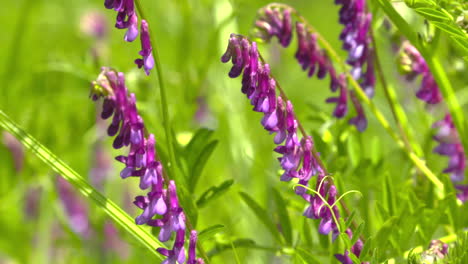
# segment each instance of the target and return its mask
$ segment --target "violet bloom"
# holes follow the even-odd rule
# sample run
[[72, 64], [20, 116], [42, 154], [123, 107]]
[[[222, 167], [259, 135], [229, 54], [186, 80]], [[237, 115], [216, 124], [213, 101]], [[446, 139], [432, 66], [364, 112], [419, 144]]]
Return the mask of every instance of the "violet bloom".
[[400, 54], [400, 61], [403, 70], [406, 75], [408, 80], [412, 80], [421, 75], [421, 85], [419, 89], [416, 93], [416, 96], [420, 99], [429, 104], [436, 104], [442, 101], [442, 96], [438, 87], [431, 73], [427, 64], [422, 56], [417, 49], [413, 46], [406, 40], [402, 45], [402, 51]]
[[[322, 79], [329, 75], [330, 77], [330, 88], [332, 92], [339, 92], [339, 96], [327, 98], [326, 102], [336, 104], [333, 114], [336, 118], [343, 118], [348, 113], [348, 92], [346, 79], [344, 74], [338, 75], [325, 50], [321, 49], [317, 41], [317, 34], [311, 32], [303, 22], [296, 22], [294, 28], [291, 16], [292, 8], [286, 7], [275, 7], [267, 6], [261, 10], [261, 14], [255, 23], [257, 31], [259, 37], [266, 41], [270, 41], [272, 37], [276, 36], [279, 42], [283, 47], [287, 47], [290, 43], [293, 35], [292, 31], [295, 27], [298, 41], [298, 47], [295, 56], [303, 71], [307, 72], [308, 77], [317, 76], [317, 78]], [[350, 120], [350, 124], [355, 125], [359, 131], [363, 131], [367, 126], [367, 121], [360, 103], [357, 99], [353, 103], [356, 109], [358, 116]], [[361, 84], [363, 88], [368, 94], [373, 93], [373, 89], [375, 82], [372, 63], [370, 63], [368, 67], [369, 74], [363, 74]], [[241, 64], [233, 68], [234, 75], [240, 74]], [[362, 58], [371, 61], [371, 57]]]
[[[105, 7], [109, 9], [113, 9], [118, 12], [116, 20], [116, 28], [123, 29], [127, 29], [124, 39], [125, 41], [130, 42], [134, 41], [138, 36], [139, 33], [138, 28], [138, 19], [137, 14], [135, 8], [134, 0], [105, 0]], [[154, 68], [154, 64], [155, 64], [152, 52], [152, 48], [149, 35], [148, 22], [142, 19], [141, 24], [141, 31], [140, 38], [142, 50], [138, 54], [143, 57], [136, 59], [135, 62], [139, 68], [144, 68], [146, 75], [149, 75], [152, 68]]]
[[155, 63], [154, 60], [152, 52], [152, 48], [149, 35], [149, 31], [147, 22], [143, 19], [141, 22], [141, 45], [142, 49], [139, 53], [142, 57], [142, 59], [136, 59], [135, 62], [137, 64], [138, 68], [142, 68], [143, 67], [147, 75], [151, 74], [150, 73], [150, 70], [153, 68]]
[[442, 172], [449, 173], [452, 181], [458, 182], [463, 181], [466, 167], [466, 156], [465, 154], [457, 132], [453, 123], [451, 116], [448, 113], [443, 120], [438, 121], [432, 126], [437, 129], [437, 133], [434, 135], [434, 139], [440, 144], [434, 148], [434, 152], [449, 157], [449, 166]]
[[129, 93], [125, 85], [124, 73], [117, 72], [105, 67], [98, 78], [93, 84], [92, 97], [95, 100], [104, 97], [103, 109], [101, 116], [104, 120], [113, 117], [107, 131], [110, 136], [115, 136], [113, 145], [116, 150], [128, 145], [128, 155], [122, 155], [115, 158], [125, 166], [119, 175], [123, 178], [132, 177], [139, 177], [139, 187], [143, 190], [149, 190], [148, 194], [135, 197], [134, 204], [144, 211], [136, 218], [135, 223], [141, 225], [146, 224], [150, 226], [159, 227], [159, 241], [166, 242], [175, 236], [174, 245], [172, 249], [157, 248], [158, 252], [168, 258], [162, 263], [183, 263], [185, 259], [185, 252], [184, 248], [186, 228], [186, 216], [178, 200], [175, 182], [165, 180], [162, 163], [158, 160], [155, 148], [155, 137], [151, 134], [145, 137], [145, 125], [136, 108], [136, 96]]
[[[276, 94], [276, 80], [271, 77], [269, 65], [260, 61], [256, 42], [251, 43], [245, 38], [239, 35], [231, 34], [226, 52], [220, 60], [225, 63], [232, 61], [232, 66], [228, 76], [234, 78], [242, 74], [242, 91], [250, 101], [254, 111], [262, 113], [263, 117], [261, 121], [262, 126], [271, 134], [275, 134], [273, 141], [278, 146], [273, 150], [281, 155], [278, 160], [283, 170], [283, 174], [280, 178], [281, 181], [289, 181], [296, 179], [301, 185], [308, 186], [311, 178], [318, 173], [317, 188], [322, 197], [326, 197], [328, 205], [335, 203], [337, 194], [336, 188], [329, 180], [324, 180], [325, 174], [323, 169], [313, 155], [313, 142], [311, 137], [306, 135], [299, 139], [297, 132], [299, 125], [291, 102]], [[334, 220], [340, 217], [336, 205], [331, 211], [317, 195], [306, 194], [306, 188], [299, 187], [294, 190], [310, 204], [304, 213], [305, 216], [321, 220], [319, 228], [321, 234], [338, 233], [338, 227]], [[362, 249], [362, 242], [358, 240], [354, 254], [359, 255], [359, 245]], [[340, 257], [336, 258], [341, 261]]]
[[66, 213], [69, 219], [71, 229], [78, 234], [86, 238], [90, 235], [91, 232], [89, 223], [88, 214], [88, 209], [85, 202], [81, 200], [73, 190], [73, 186], [60, 176], [57, 176], [56, 180], [57, 191]]
[[371, 39], [370, 35], [372, 15], [365, 10], [365, 0], [354, 0], [350, 1], [340, 0], [335, 0], [335, 3], [341, 5], [341, 8], [339, 12], [339, 21], [344, 27], [344, 28], [340, 35], [340, 39], [343, 43], [343, 49], [349, 52], [347, 62], [352, 67], [351, 74], [356, 81], [360, 82], [361, 85], [368, 97], [373, 97], [375, 90], [375, 75], [372, 61], [373, 59], [373, 52], [370, 47]]

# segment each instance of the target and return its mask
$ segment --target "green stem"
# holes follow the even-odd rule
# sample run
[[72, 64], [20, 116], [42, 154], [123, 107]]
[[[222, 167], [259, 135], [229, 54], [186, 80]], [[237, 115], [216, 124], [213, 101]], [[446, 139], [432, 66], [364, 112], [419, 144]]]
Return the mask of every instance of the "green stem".
[[[175, 158], [172, 134], [170, 128], [169, 113], [166, 92], [163, 72], [160, 61], [157, 42], [153, 32], [149, 26], [150, 37], [155, 64], [155, 70], [157, 74], [158, 78], [158, 82], [161, 100], [161, 106], [163, 118], [163, 125], [167, 142], [168, 148], [169, 160], [169, 164], [167, 164], [168, 171], [172, 178], [175, 178], [173, 166], [176, 165]], [[146, 20], [146, 16], [139, 0], [135, 0], [135, 4], [142, 20]]]
[[0, 127], [2, 127], [11, 134], [15, 136], [26, 148], [37, 156], [41, 160], [74, 186], [80, 193], [93, 202], [119, 225], [136, 238], [141, 244], [152, 252], [157, 259], [163, 260], [162, 256], [154, 250], [156, 248], [165, 246], [158, 241], [146, 230], [134, 223], [134, 219], [127, 214], [118, 206], [91, 186], [83, 177], [76, 172], [49, 150], [46, 148], [34, 138], [28, 134], [9, 118], [4, 112], [0, 110]]
[[404, 123], [400, 118], [399, 113], [403, 115], [406, 121], [406, 116], [404, 116], [404, 112], [402, 110], [395, 97], [396, 97], [394, 91], [390, 91], [390, 88], [386, 80], [380, 61], [377, 50], [378, 46], [377, 46], [374, 34], [371, 28], [370, 33], [371, 39], [374, 52], [373, 52], [375, 67], [378, 76], [383, 89], [385, 97], [391, 110], [392, 115], [397, 126], [406, 148], [413, 151], [417, 148], [412, 147], [417, 143], [411, 144], [407, 131], [408, 130], [407, 126], [403, 125]]
[[[346, 75], [349, 82], [361, 101], [365, 103], [370, 109], [381, 125], [398, 145], [408, 156], [415, 166], [435, 185], [437, 194], [439, 198], [442, 198], [444, 191], [444, 185], [437, 177], [413, 151], [412, 149], [407, 147], [390, 125], [386, 118], [373, 102], [366, 95], [362, 88], [350, 74], [346, 64], [328, 42], [315, 28], [310, 25], [310, 23], [293, 8], [284, 4], [274, 4], [268, 6], [273, 6], [290, 9], [300, 22], [307, 26], [308, 30], [316, 34], [317, 38], [321, 45], [333, 59], [335, 61], [339, 64]], [[382, 2], [386, 0], [378, 0]]]
[[[169, 158], [170, 161], [168, 165], [169, 174], [174, 180], [176, 177], [173, 166], [177, 165], [174, 150], [173, 140], [170, 127], [168, 107], [166, 93], [163, 76], [162, 69], [159, 56], [158, 47], [156, 43], [156, 40], [150, 26], [149, 28], [150, 38], [152, 45], [153, 52], [155, 62], [155, 66], [158, 77], [158, 84], [159, 82], [161, 101], [162, 105], [161, 105], [163, 117], [163, 124], [167, 141], [168, 146]], [[204, 259], [205, 263], [209, 264], [210, 262], [208, 257], [205, 251], [201, 245], [201, 243], [197, 243], [197, 249], [202, 258]], [[140, 14], [141, 19], [147, 20], [144, 11], [140, 2], [140, 0], [134, 0], [139, 14]], [[194, 230], [195, 229], [190, 220], [188, 216], [186, 218], [187, 225], [190, 230]]]

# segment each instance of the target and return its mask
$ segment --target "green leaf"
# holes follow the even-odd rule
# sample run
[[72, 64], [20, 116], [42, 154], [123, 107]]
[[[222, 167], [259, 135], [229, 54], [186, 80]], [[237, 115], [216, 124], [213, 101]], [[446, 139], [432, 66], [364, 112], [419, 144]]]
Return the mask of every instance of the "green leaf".
[[306, 250], [303, 249], [298, 247], [298, 248], [295, 249], [295, 251], [297, 255], [303, 262], [303, 263], [312, 264], [320, 264], [321, 262], [313, 255]]
[[292, 230], [290, 218], [287, 209], [286, 202], [278, 191], [277, 189], [273, 188], [272, 191], [273, 191], [273, 195], [279, 217], [281, 228], [282, 233], [287, 245], [292, 245]]
[[433, 8], [423, 7], [419, 8], [415, 8], [414, 10], [418, 13], [422, 15], [426, 18], [431, 22], [438, 21], [444, 22], [445, 21], [452, 21], [452, 17], [445, 13]]
[[[346, 220], [345, 225], [343, 230], [344, 230], [348, 229], [351, 225], [356, 215], [356, 210], [353, 210]], [[340, 219], [342, 219], [341, 217]]]
[[185, 148], [184, 151], [187, 158], [189, 164], [193, 164], [193, 162], [195, 162], [197, 156], [193, 154], [198, 154], [204, 146], [206, 142], [208, 142], [214, 132], [211, 130], [204, 128], [197, 130], [192, 138]]
[[265, 226], [269, 231], [271, 234], [275, 239], [275, 240], [281, 244], [283, 244], [283, 241], [282, 241], [278, 230], [265, 209], [263, 208], [256, 202], [246, 193], [242, 192], [240, 192], [241, 197], [248, 206], [253, 212], [256, 216]]
[[466, 34], [459, 28], [449, 24], [442, 22], [431, 21], [432, 24], [443, 31], [449, 34], [449, 35], [458, 36], [464, 38], [466, 38]]
[[208, 239], [211, 239], [214, 235], [218, 233], [223, 229], [225, 228], [225, 226], [220, 224], [218, 224], [209, 227], [203, 230], [199, 233], [198, 238], [199, 243]]
[[351, 245], [354, 245], [357, 241], [361, 235], [364, 229], [365, 225], [365, 224], [363, 221], [353, 233], [353, 235], [351, 241]]
[[394, 216], [392, 216], [386, 221], [384, 223], [379, 230], [376, 235], [374, 241], [375, 239], [376, 247], [379, 248], [385, 248], [386, 244], [390, 241], [388, 241], [395, 227], [396, 222], [398, 221], [398, 217]]
[[230, 179], [225, 181], [218, 186], [213, 186], [211, 187], [203, 193], [197, 201], [196, 203], [199, 208], [203, 208], [205, 206], [210, 202], [219, 197], [228, 191], [230, 187], [234, 184], [234, 180]]
[[219, 141], [215, 140], [213, 141], [212, 141], [204, 147], [200, 154], [199, 154], [197, 159], [191, 168], [191, 173], [189, 181], [189, 186], [188, 186], [191, 192], [195, 192], [196, 185], [207, 162], [209, 158], [215, 149]]
[[350, 135], [347, 140], [347, 147], [348, 155], [353, 167], [356, 167], [359, 163], [361, 159], [361, 150], [357, 139], [356, 138], [355, 133], [354, 133]]
[[395, 193], [396, 193], [393, 186], [392, 180], [389, 173], [387, 171], [385, 174], [385, 179], [383, 189], [384, 187], [384, 194], [386, 194], [384, 198], [384, 200], [386, 203], [386, 207], [388, 210], [388, 212], [391, 216], [396, 215], [396, 206]]
[[154, 237], [146, 230], [134, 223], [134, 219], [132, 218], [113, 202], [95, 189], [80, 175], [72, 169], [64, 162], [34, 138], [22, 129], [9, 118], [4, 112], [0, 110], [0, 126], [16, 137], [25, 147], [51, 168], [74, 186], [83, 195], [88, 199], [93, 202], [103, 211], [108, 215], [120, 226], [128, 232], [134, 237], [156, 257], [160, 260], [163, 260], [162, 256], [156, 252], [156, 248], [165, 246]]
[[368, 255], [369, 251], [373, 245], [372, 246], [372, 241], [373, 241], [372, 237], [368, 237], [364, 244], [362, 249], [361, 251], [360, 258], [363, 259]]

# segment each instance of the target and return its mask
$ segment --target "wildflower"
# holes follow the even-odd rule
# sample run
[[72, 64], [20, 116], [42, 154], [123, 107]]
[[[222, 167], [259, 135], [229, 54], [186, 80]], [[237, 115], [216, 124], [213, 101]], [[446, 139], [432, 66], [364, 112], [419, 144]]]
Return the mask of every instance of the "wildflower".
[[418, 50], [407, 41], [402, 43], [402, 51], [399, 58], [402, 69], [408, 80], [414, 80], [417, 76], [421, 76], [421, 85], [419, 89], [416, 93], [417, 98], [418, 98], [429, 104], [437, 104], [442, 101], [442, 96], [438, 87], [431, 73], [427, 64], [424, 59], [421, 55]]
[[152, 48], [149, 35], [148, 23], [144, 20], [142, 20], [141, 23], [141, 45], [142, 49], [139, 53], [142, 57], [142, 59], [136, 59], [135, 62], [137, 64], [138, 68], [142, 68], [143, 67], [147, 75], [151, 74], [150, 73], [150, 70], [153, 68], [155, 63], [154, 60], [152, 52]]
[[85, 203], [79, 199], [77, 195], [73, 191], [72, 186], [64, 179], [60, 176], [57, 176], [56, 180], [57, 191], [67, 214], [68, 215], [71, 229], [78, 234], [82, 235], [84, 237], [88, 237], [91, 232], [88, 216], [88, 209]]
[[[113, 9], [118, 12], [115, 27], [119, 29], [127, 29], [124, 40], [128, 42], [133, 42], [137, 38], [139, 33], [138, 28], [138, 17], [135, 8], [134, 0], [105, 0], [105, 7], [108, 9]], [[143, 19], [141, 22], [140, 29], [141, 31], [140, 38], [142, 50], [138, 54], [143, 57], [136, 59], [135, 62], [139, 68], [143, 68], [147, 76], [150, 74], [150, 70], [154, 68], [155, 63], [152, 52], [152, 48], [150, 40], [148, 25], [147, 21]]]
[[[323, 234], [335, 233], [339, 232], [336, 220], [340, 215], [335, 205], [331, 211], [320, 197], [327, 197], [327, 204], [335, 204], [337, 191], [332, 182], [325, 179], [325, 171], [319, 164], [312, 152], [313, 146], [313, 141], [311, 137], [304, 134], [300, 139], [297, 133], [299, 123], [294, 112], [292, 103], [281, 95], [277, 96], [276, 91], [277, 85], [275, 79], [271, 77], [269, 65], [260, 61], [256, 42], [251, 43], [245, 38], [239, 35], [231, 34], [226, 52], [221, 58], [222, 62], [227, 63], [230, 59], [233, 64], [229, 73], [230, 78], [234, 78], [242, 74], [242, 86], [241, 90], [249, 99], [254, 111], [264, 113], [260, 124], [271, 134], [275, 134], [274, 141], [277, 145], [274, 151], [281, 155], [278, 159], [283, 171], [280, 181], [290, 181], [296, 178], [301, 185], [308, 186], [311, 177], [317, 174], [317, 191], [321, 196], [307, 194], [305, 188], [301, 187], [296, 188], [296, 193], [305, 199], [311, 205], [305, 210], [304, 215], [311, 218], [320, 219], [319, 232]], [[336, 258], [341, 261], [340, 257]]]
[[434, 152], [449, 157], [449, 166], [442, 172], [449, 173], [452, 181], [458, 182], [464, 180], [464, 174], [466, 167], [466, 156], [465, 154], [457, 132], [454, 126], [451, 116], [447, 114], [444, 119], [436, 122], [432, 126], [437, 129], [437, 133], [434, 135], [434, 139], [440, 144], [434, 148]]
[[[261, 9], [260, 16], [256, 22], [257, 35], [265, 41], [270, 41], [273, 36], [277, 37], [279, 42], [283, 47], [287, 47], [290, 43], [292, 36], [292, 29], [295, 28], [298, 41], [298, 47], [295, 56], [303, 71], [307, 72], [308, 77], [317, 76], [317, 78], [322, 79], [329, 75], [330, 77], [330, 88], [332, 92], [339, 92], [339, 96], [331, 97], [326, 100], [327, 103], [337, 103], [333, 115], [337, 118], [341, 118], [345, 117], [348, 111], [348, 100], [350, 91], [347, 88], [347, 84], [345, 74], [337, 74], [336, 71], [325, 50], [321, 49], [317, 42], [318, 35], [310, 32], [304, 23], [300, 22], [296, 22], [294, 28], [291, 16], [292, 8], [288, 7], [273, 7], [271, 5]], [[350, 120], [349, 123], [356, 126], [359, 131], [363, 131], [367, 126], [367, 121], [360, 102], [355, 98], [353, 105], [356, 109], [358, 115]], [[373, 89], [375, 82], [372, 63], [368, 63], [368, 73], [358, 77], [362, 80], [361, 84], [366, 93], [373, 95]], [[240, 63], [234, 70], [235, 73], [240, 74]], [[368, 56], [358, 60], [372, 61], [370, 57]]]
[[360, 82], [363, 89], [368, 97], [373, 97], [375, 90], [375, 75], [372, 60], [373, 62], [373, 52], [370, 46], [371, 41], [370, 32], [370, 24], [373, 16], [365, 10], [365, 0], [346, 1], [342, 0], [335, 0], [335, 3], [342, 6], [339, 12], [339, 22], [345, 26], [340, 35], [340, 39], [343, 43], [343, 49], [348, 51], [348, 58], [346, 62], [352, 67], [351, 74], [355, 80]]
[[[112, 117], [112, 121], [107, 130], [109, 136], [115, 136], [113, 145], [116, 150], [128, 145], [129, 152], [127, 156], [122, 155], [115, 158], [125, 166], [119, 175], [123, 178], [139, 177], [140, 181], [139, 185], [140, 189], [150, 191], [145, 195], [140, 195], [135, 198], [134, 204], [144, 211], [135, 219], [136, 224], [141, 225], [145, 224], [160, 228], [158, 238], [162, 242], [168, 241], [175, 234], [173, 249], [157, 248], [158, 252], [168, 258], [162, 263], [183, 263], [185, 259], [185, 252], [184, 248], [186, 228], [186, 216], [178, 200], [175, 182], [166, 180], [161, 162], [157, 158], [157, 154], [155, 150], [155, 137], [151, 134], [145, 136], [145, 125], [136, 108], [136, 94], [129, 94], [128, 90], [125, 85], [124, 73], [116, 72], [108, 68], [104, 68], [98, 79], [93, 83], [92, 98], [95, 100], [104, 97], [103, 110], [100, 117], [107, 119]], [[191, 245], [197, 241], [190, 241]]]

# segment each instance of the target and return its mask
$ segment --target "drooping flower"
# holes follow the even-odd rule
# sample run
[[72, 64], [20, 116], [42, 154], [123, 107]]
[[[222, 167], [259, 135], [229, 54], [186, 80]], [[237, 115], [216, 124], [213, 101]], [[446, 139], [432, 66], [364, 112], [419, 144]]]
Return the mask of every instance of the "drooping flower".
[[[330, 210], [319, 196], [326, 197], [327, 204], [335, 204], [337, 193], [336, 188], [331, 181], [325, 178], [325, 170], [320, 165], [313, 153], [313, 142], [312, 137], [305, 135], [300, 139], [297, 132], [299, 123], [294, 112], [292, 103], [281, 95], [276, 94], [277, 83], [271, 75], [269, 65], [261, 61], [255, 42], [250, 43], [247, 39], [239, 35], [231, 34], [226, 52], [220, 59], [225, 63], [232, 61], [232, 66], [228, 76], [235, 78], [242, 74], [242, 86], [241, 90], [249, 99], [254, 111], [264, 113], [260, 124], [271, 134], [275, 134], [274, 143], [278, 146], [273, 150], [281, 155], [278, 159], [283, 171], [280, 181], [290, 181], [295, 178], [300, 185], [308, 186], [311, 178], [317, 174], [317, 191], [321, 196], [307, 194], [305, 187], [296, 187], [296, 193], [305, 199], [311, 205], [305, 210], [304, 215], [311, 218], [320, 219], [319, 232], [323, 234], [338, 234], [339, 230], [335, 220], [340, 217], [336, 205]], [[352, 252], [358, 256], [360, 254], [359, 245], [362, 249], [362, 243], [359, 239], [354, 246]], [[346, 258], [340, 258], [341, 255], [336, 258], [343, 263], [348, 263]], [[349, 252], [344, 253], [348, 257]]]
[[[173, 249], [157, 248], [158, 252], [168, 258], [162, 263], [183, 263], [185, 259], [185, 235], [187, 227], [185, 214], [178, 200], [175, 182], [166, 179], [162, 165], [156, 154], [154, 134], [145, 135], [145, 126], [143, 120], [137, 111], [135, 94], [129, 94], [123, 73], [114, 71], [105, 67], [93, 85], [91, 97], [95, 100], [104, 98], [103, 109], [101, 115], [103, 119], [113, 118], [107, 130], [109, 136], [115, 136], [113, 145], [116, 150], [128, 146], [128, 155], [116, 156], [116, 160], [126, 165], [120, 173], [121, 178], [140, 177], [139, 189], [150, 191], [145, 195], [136, 196], [134, 204], [143, 210], [140, 215], [136, 217], [135, 222], [140, 225], [144, 224], [160, 228], [158, 238], [163, 243], [175, 236]], [[192, 244], [197, 242], [191, 240]]]
[[131, 42], [137, 38], [138, 34], [138, 19], [135, 10], [134, 0], [105, 0], [104, 6], [108, 9], [113, 9], [118, 12], [117, 14], [115, 27], [119, 29], [127, 29], [125, 37], [125, 41]]
[[442, 96], [438, 87], [431, 73], [427, 64], [422, 56], [417, 49], [413, 46], [407, 41], [404, 41], [402, 45], [402, 50], [399, 57], [401, 68], [400, 68], [407, 77], [408, 80], [413, 80], [420, 75], [421, 79], [421, 84], [419, 89], [416, 93], [416, 96], [420, 99], [429, 104], [439, 104], [442, 100]]
[[[318, 37], [316, 33], [312, 33], [303, 22], [296, 21], [294, 27], [291, 15], [293, 8], [284, 5], [276, 6], [273, 4], [261, 9], [259, 17], [255, 23], [257, 36], [266, 41], [270, 41], [272, 37], [277, 37], [280, 44], [284, 47], [289, 46], [295, 28], [298, 42], [298, 47], [295, 56], [303, 71], [307, 72], [308, 77], [317, 76], [317, 78], [322, 79], [329, 75], [330, 77], [330, 88], [332, 92], [339, 92], [339, 96], [327, 98], [326, 102], [336, 104], [333, 114], [337, 118], [341, 118], [345, 117], [348, 111], [348, 101], [350, 91], [347, 87], [347, 83], [345, 74], [337, 74], [335, 69], [325, 50], [320, 47], [317, 41]], [[363, 131], [367, 126], [367, 121], [362, 106], [356, 97], [352, 104], [356, 109], [358, 116], [350, 120], [349, 123], [356, 126], [359, 131]], [[361, 84], [366, 93], [373, 94], [373, 89], [375, 82], [372, 63], [368, 63], [368, 71], [357, 79], [362, 79]], [[370, 57], [364, 57], [366, 64], [368, 59], [371, 61]], [[234, 69], [234, 72], [239, 72], [239, 66]], [[358, 62], [353, 62], [356, 66]]]
[[[134, 0], [105, 0], [104, 6], [108, 9], [113, 9], [118, 12], [117, 14], [116, 23], [115, 27], [119, 29], [128, 29], [123, 39], [128, 42], [133, 42], [137, 38], [139, 33], [138, 26], [138, 17], [135, 9], [135, 5]], [[154, 68], [155, 61], [154, 61], [150, 39], [148, 25], [147, 21], [143, 19], [141, 22], [140, 30], [141, 30], [140, 38], [142, 50], [138, 54], [143, 57], [136, 59], [135, 62], [139, 68], [143, 68], [147, 76], [150, 74], [150, 70]]]
[[366, 11], [366, 0], [335, 0], [335, 3], [341, 6], [339, 13], [339, 21], [344, 27], [340, 35], [340, 39], [343, 43], [343, 49], [348, 51], [348, 58], [346, 62], [352, 67], [351, 74], [356, 81], [360, 82], [361, 86], [369, 98], [374, 96], [375, 90], [375, 76], [373, 64], [373, 52], [370, 46], [371, 42], [371, 37], [370, 35], [372, 15]]
[[434, 152], [449, 157], [449, 166], [442, 172], [449, 173], [452, 181], [459, 182], [463, 180], [466, 167], [466, 156], [465, 154], [457, 132], [453, 123], [451, 116], [448, 113], [443, 120], [438, 121], [432, 126], [437, 129], [437, 133], [434, 135], [434, 139], [440, 144], [434, 148]]
[[141, 23], [141, 45], [142, 49], [139, 53], [142, 57], [143, 58], [136, 59], [135, 62], [137, 64], [138, 68], [142, 68], [143, 67], [147, 75], [151, 74], [150, 73], [150, 70], [153, 68], [155, 63], [152, 52], [152, 48], [149, 35], [148, 23], [144, 20], [142, 20]]

